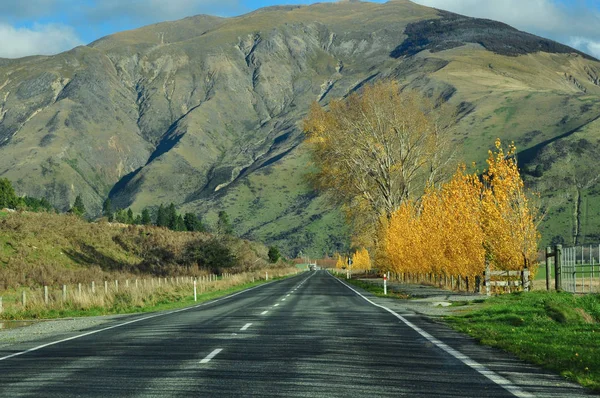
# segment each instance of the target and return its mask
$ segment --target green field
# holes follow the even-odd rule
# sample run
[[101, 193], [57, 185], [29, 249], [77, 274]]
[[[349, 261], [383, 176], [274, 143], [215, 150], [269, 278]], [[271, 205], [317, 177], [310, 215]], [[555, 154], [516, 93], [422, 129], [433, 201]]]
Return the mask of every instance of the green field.
[[595, 390], [600, 391], [600, 310], [600, 295], [575, 296], [568, 293], [531, 292], [509, 294], [490, 298], [477, 309], [464, 315], [447, 318], [447, 322], [459, 331], [469, 334], [484, 344], [503, 349], [514, 354], [520, 358], [557, 372], [563, 376]]

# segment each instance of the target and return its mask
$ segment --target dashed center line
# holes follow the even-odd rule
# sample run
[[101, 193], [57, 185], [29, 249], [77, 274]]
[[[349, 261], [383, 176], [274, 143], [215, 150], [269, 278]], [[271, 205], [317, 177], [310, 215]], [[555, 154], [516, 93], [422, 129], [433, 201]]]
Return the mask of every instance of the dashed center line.
[[279, 306], [278, 302], [277, 304], [274, 304], [274, 308], [275, 307]]
[[210, 362], [212, 359], [222, 351], [222, 348], [221, 348], [213, 350], [209, 355], [208, 355], [203, 359], [199, 362], [202, 364]]
[[266, 310], [262, 312], [261, 315], [264, 315], [268, 313], [268, 310]]
[[287, 298], [283, 298], [282, 300], [281, 298], [281, 301], [285, 301], [286, 299]]
[[252, 324], [253, 323], [249, 323], [245, 324], [240, 330], [243, 331], [247, 330]]

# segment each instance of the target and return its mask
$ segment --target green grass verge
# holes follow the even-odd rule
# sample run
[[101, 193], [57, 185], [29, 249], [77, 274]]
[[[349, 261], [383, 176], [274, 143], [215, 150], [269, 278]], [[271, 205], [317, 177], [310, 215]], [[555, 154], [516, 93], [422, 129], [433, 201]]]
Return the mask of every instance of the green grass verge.
[[600, 295], [575, 296], [567, 293], [530, 292], [532, 293], [517, 293], [490, 298], [478, 309], [463, 315], [446, 318], [447, 322], [456, 329], [472, 336], [483, 344], [500, 348], [514, 354], [520, 358], [557, 372], [563, 376], [584, 386], [600, 392]]
[[373, 283], [355, 279], [348, 280], [340, 277], [343, 281], [367, 291], [378, 297], [387, 298], [408, 299], [411, 297], [403, 292], [395, 291], [388, 285], [387, 294], [388, 295], [384, 295], [383, 286], [378, 284]]
[[[157, 291], [147, 299], [145, 305], [141, 306], [137, 305], [131, 305], [128, 301], [128, 296], [126, 292], [120, 295], [118, 300], [110, 307], [93, 307], [85, 310], [69, 308], [59, 309], [43, 309], [29, 310], [14, 312], [5, 312], [1, 314], [0, 319], [11, 320], [28, 320], [41, 319], [45, 320], [50, 319], [97, 316], [119, 314], [128, 314], [154, 312], [182, 308], [198, 304], [244, 290], [253, 287], [267, 283], [263, 280], [260, 280], [231, 287], [226, 289], [197, 294], [197, 301], [195, 301], [189, 289], [185, 290], [165, 292]], [[289, 275], [270, 279], [269, 282], [284, 279], [295, 275]]]

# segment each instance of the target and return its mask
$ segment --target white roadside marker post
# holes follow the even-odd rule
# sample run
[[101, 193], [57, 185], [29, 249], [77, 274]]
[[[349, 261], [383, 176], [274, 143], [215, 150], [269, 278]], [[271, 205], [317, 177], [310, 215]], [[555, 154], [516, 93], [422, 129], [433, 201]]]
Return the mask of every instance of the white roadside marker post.
[[268, 281], [268, 272], [265, 272], [265, 280]]
[[387, 275], [388, 274], [384, 273], [383, 282], [384, 291], [384, 295], [387, 295]]
[[196, 303], [197, 299], [197, 282], [195, 278], [194, 280], [194, 300]]

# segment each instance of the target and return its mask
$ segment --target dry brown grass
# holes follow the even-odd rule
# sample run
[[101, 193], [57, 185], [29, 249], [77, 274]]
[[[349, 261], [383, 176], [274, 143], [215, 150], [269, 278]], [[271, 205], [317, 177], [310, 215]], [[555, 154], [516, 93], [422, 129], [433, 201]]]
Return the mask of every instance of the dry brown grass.
[[[52, 318], [68, 316], [134, 312], [151, 310], [161, 305], [192, 301], [194, 280], [196, 280], [198, 295], [202, 295], [225, 291], [243, 285], [263, 280], [267, 271], [269, 279], [289, 275], [298, 271], [292, 267], [277, 267], [258, 271], [235, 274], [227, 274], [221, 277], [211, 274], [205, 274], [195, 277], [191, 276], [163, 277], [95, 281], [94, 288], [91, 283], [83, 284], [66, 285], [66, 295], [63, 295], [62, 287], [50, 286], [48, 290], [48, 301], [46, 302], [44, 287], [32, 288], [9, 292], [4, 298], [1, 318], [10, 319]], [[22, 301], [22, 292], [25, 292], [25, 305]]]

